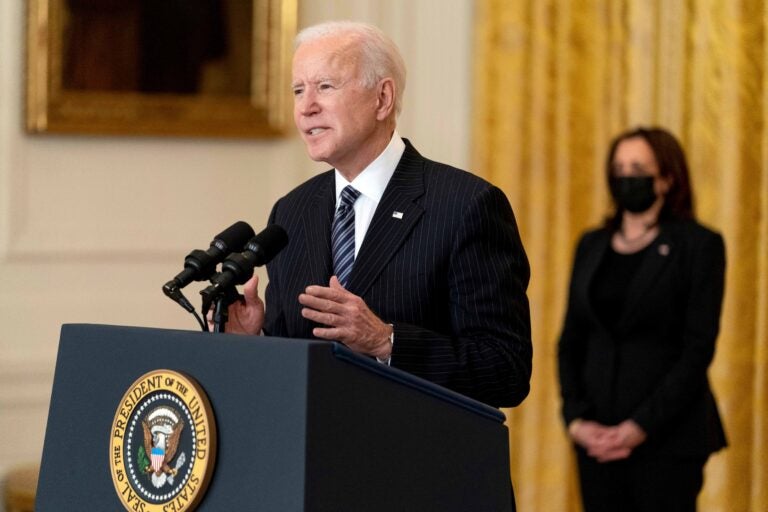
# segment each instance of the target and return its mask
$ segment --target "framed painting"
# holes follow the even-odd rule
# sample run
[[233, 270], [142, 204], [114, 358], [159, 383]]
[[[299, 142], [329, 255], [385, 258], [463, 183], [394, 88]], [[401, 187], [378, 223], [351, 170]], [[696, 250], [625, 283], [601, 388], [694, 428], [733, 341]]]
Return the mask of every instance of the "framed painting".
[[297, 0], [27, 0], [27, 41], [26, 126], [29, 133], [51, 133], [119, 135], [237, 137], [267, 137], [285, 135], [291, 119], [290, 70], [291, 44], [296, 31]]

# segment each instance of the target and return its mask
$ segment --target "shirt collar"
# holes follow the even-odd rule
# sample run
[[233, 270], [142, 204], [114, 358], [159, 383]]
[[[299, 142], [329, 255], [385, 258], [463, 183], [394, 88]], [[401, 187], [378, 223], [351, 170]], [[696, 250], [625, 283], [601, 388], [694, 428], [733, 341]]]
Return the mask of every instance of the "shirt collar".
[[335, 173], [336, 199], [337, 204], [342, 191], [347, 185], [351, 185], [358, 191], [378, 204], [388, 183], [392, 176], [405, 150], [405, 143], [395, 130], [389, 143], [382, 153], [372, 162], [351, 182], [347, 181], [337, 169]]

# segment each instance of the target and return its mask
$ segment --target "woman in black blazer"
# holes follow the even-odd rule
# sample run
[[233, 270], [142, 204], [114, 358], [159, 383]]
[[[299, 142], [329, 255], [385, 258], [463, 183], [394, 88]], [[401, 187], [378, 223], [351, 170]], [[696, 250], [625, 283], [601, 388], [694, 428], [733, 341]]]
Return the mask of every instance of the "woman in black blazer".
[[703, 484], [703, 467], [710, 454], [726, 446], [726, 439], [706, 373], [714, 354], [724, 289], [725, 251], [722, 236], [696, 223], [685, 155], [677, 140], [664, 129], [638, 129], [621, 134], [611, 145], [606, 166], [607, 178], [616, 209], [601, 228], [584, 233], [576, 250], [566, 316], [558, 348], [559, 372], [565, 425], [576, 450], [585, 511], [696, 511], [696, 498]]

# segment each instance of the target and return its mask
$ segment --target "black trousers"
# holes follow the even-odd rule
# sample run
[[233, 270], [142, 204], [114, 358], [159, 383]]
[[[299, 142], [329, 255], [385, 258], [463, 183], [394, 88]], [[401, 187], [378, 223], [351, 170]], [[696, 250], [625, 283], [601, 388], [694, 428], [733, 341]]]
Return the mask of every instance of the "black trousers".
[[707, 458], [675, 458], [657, 451], [639, 449], [627, 459], [613, 462], [599, 463], [578, 446], [577, 451], [581, 493], [585, 512], [695, 512], [697, 497], [703, 485], [703, 469]]

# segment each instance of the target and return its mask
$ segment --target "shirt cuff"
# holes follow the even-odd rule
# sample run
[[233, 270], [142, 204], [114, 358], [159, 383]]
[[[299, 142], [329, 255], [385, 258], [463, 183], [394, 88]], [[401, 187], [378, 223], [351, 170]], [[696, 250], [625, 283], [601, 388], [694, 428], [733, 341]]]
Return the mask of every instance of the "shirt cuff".
[[393, 327], [392, 333], [390, 334], [389, 339], [391, 347], [390, 354], [390, 356], [385, 359], [382, 359], [378, 357], [376, 357], [377, 362], [390, 366], [392, 357], [392, 351], [394, 343], [394, 328], [393, 324], [388, 324]]

